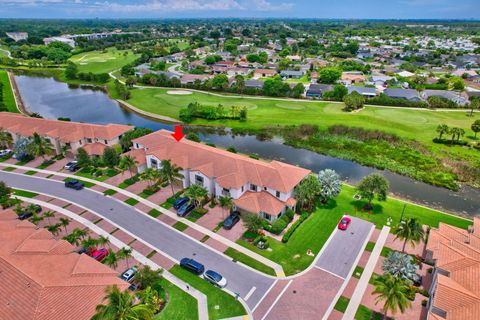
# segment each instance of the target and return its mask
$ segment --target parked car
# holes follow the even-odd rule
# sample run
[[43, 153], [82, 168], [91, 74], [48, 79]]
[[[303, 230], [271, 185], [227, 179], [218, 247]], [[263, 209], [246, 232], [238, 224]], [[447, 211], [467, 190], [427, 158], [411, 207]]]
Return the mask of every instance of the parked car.
[[134, 266], [130, 268], [123, 273], [122, 272], [121, 278], [126, 281], [129, 282], [131, 281], [137, 272], [138, 271], [137, 267]]
[[33, 216], [34, 213], [40, 213], [42, 210], [41, 206], [35, 204], [34, 209], [35, 207], [34, 212], [30, 211], [23, 211], [19, 214], [18, 219], [23, 220], [27, 219]]
[[78, 162], [76, 161], [71, 161], [67, 163], [64, 167], [65, 169], [70, 170], [71, 167], [79, 165], [78, 164]]
[[351, 222], [351, 219], [347, 217], [343, 217], [340, 221], [338, 225], [338, 229], [343, 230], [347, 230], [348, 227]]
[[175, 201], [173, 205], [174, 209], [179, 209], [179, 208], [190, 200], [188, 197], [181, 197], [179, 198]]
[[91, 257], [98, 261], [102, 261], [109, 253], [108, 249], [104, 248], [100, 248], [100, 249], [95, 250], [91, 253]]
[[132, 291], [136, 291], [139, 287], [140, 286], [136, 283], [132, 282], [131, 284], [130, 282], [130, 285], [128, 289]]
[[78, 181], [78, 180], [73, 179], [71, 180], [67, 180], [65, 183], [65, 187], [70, 188], [77, 190], [80, 190], [84, 188], [84, 184]]
[[192, 211], [195, 209], [195, 206], [192, 201], [192, 203], [185, 202], [177, 211], [177, 215], [181, 217], [185, 217], [186, 216]]
[[198, 275], [202, 274], [204, 271], [204, 265], [200, 263], [193, 259], [187, 258], [182, 258], [180, 262], [180, 266]]
[[223, 276], [216, 272], [212, 270], [207, 270], [204, 274], [204, 279], [221, 288], [224, 288], [227, 284], [227, 280]]
[[232, 229], [234, 225], [240, 221], [240, 214], [238, 211], [234, 211], [224, 220], [223, 224], [223, 228], [227, 230], [228, 230]]
[[0, 157], [4, 157], [12, 153], [12, 150], [8, 149], [3, 149], [5, 150], [0, 150]]

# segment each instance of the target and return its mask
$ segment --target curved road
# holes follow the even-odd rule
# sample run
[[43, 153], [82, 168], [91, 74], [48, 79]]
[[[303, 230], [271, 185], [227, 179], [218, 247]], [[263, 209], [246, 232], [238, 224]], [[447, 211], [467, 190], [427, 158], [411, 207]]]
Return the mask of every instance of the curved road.
[[226, 256], [213, 250], [200, 242], [191, 238], [169, 226], [144, 214], [139, 213], [136, 209], [115, 199], [86, 188], [80, 191], [65, 188], [63, 182], [37, 177], [0, 171], [0, 178], [13, 188], [23, 189], [46, 194], [78, 204], [97, 213], [146, 242], [179, 261], [182, 257], [192, 257], [204, 264], [207, 269], [211, 268], [224, 275], [228, 280], [227, 289], [238, 294], [246, 300], [246, 304], [252, 309], [258, 304], [263, 296], [274, 283], [275, 279], [271, 278], [244, 266], [236, 263]]

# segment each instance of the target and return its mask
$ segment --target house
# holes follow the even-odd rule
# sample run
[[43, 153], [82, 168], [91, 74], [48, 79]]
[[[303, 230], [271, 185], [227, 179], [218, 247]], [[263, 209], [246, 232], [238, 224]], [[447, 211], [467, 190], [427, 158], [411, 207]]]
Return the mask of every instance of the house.
[[61, 155], [63, 147], [67, 147], [72, 153], [81, 147], [91, 155], [99, 155], [103, 154], [104, 149], [119, 144], [121, 136], [134, 128], [134, 126], [114, 124], [101, 125], [97, 124], [92, 124], [27, 117], [19, 114], [3, 112], [0, 115], [0, 127], [11, 134], [14, 142], [23, 137], [29, 137], [36, 133], [51, 142], [56, 153]]
[[348, 88], [347, 86], [348, 93], [356, 92], [368, 98], [371, 97], [375, 97], [377, 94], [376, 88], [359, 86], [349, 86]]
[[214, 66], [230, 68], [234, 66], [234, 62], [230, 61], [219, 61], [217, 62], [216, 62]]
[[293, 62], [300, 62], [302, 60], [301, 56], [295, 55], [288, 55], [286, 58]]
[[27, 40], [28, 38], [28, 33], [26, 32], [6, 32], [6, 36], [11, 39], [12, 39], [16, 42], [23, 40]]
[[400, 99], [404, 99], [412, 101], [420, 101], [422, 100], [419, 94], [416, 90], [412, 89], [405, 89], [387, 88], [383, 93], [389, 97], [392, 98]]
[[480, 308], [480, 218], [475, 216], [472, 224], [467, 231], [441, 222], [437, 229], [431, 229], [426, 247], [425, 260], [430, 263], [434, 263], [433, 278], [429, 292], [430, 296], [427, 306], [429, 320], [473, 320], [479, 318]]
[[297, 79], [301, 78], [304, 74], [304, 72], [303, 71], [289, 70], [283, 70], [280, 72], [280, 76], [285, 79]]
[[296, 203], [294, 192], [295, 188], [311, 171], [277, 161], [267, 162], [253, 159], [244, 155], [237, 154], [184, 139], [178, 142], [171, 136], [171, 131], [161, 130], [133, 140], [133, 149], [145, 150], [146, 164], [148, 168], [161, 168], [161, 160], [169, 160], [174, 164], [179, 167], [184, 178], [180, 181], [185, 189], [195, 183], [205, 188], [211, 197], [230, 196], [233, 200], [236, 210], [254, 213], [270, 221], [274, 221], [283, 215], [288, 208], [295, 209]]
[[234, 68], [230, 68], [227, 72], [227, 75], [231, 77], [238, 76], [236, 75], [248, 76], [251, 71], [253, 71], [249, 68], [239, 67], [232, 67]]
[[245, 88], [247, 88], [262, 89], [263, 87], [264, 81], [252, 79], [249, 79], [245, 80]]
[[386, 85], [386, 82], [391, 80], [395, 78], [389, 76], [383, 75], [373, 75], [370, 77], [370, 81], [375, 85], [378, 86], [382, 86]]
[[353, 84], [364, 83], [365, 81], [365, 77], [362, 73], [356, 72], [343, 72], [341, 76], [340, 82], [344, 84], [345, 85], [349, 85]]
[[277, 71], [273, 69], [255, 69], [253, 77], [255, 78], [259, 78], [274, 77], [276, 74], [277, 76]]
[[213, 76], [209, 75], [187, 74], [183, 74], [180, 80], [181, 82], [181, 84], [192, 84], [197, 80], [201, 81], [202, 82], [211, 78]]
[[427, 99], [432, 96], [441, 97], [449, 100], [454, 102], [459, 105], [462, 106], [466, 105], [468, 101], [468, 97], [467, 95], [463, 96], [461, 93], [453, 91], [441, 90], [426, 90], [422, 91], [421, 96], [425, 99]]
[[75, 41], [72, 39], [64, 37], [49, 37], [43, 39], [44, 44], [47, 45], [50, 43], [55, 42], [60, 42], [65, 43], [72, 47], [73, 49], [75, 46]]
[[17, 220], [17, 214], [11, 210], [2, 210], [0, 214], [0, 268], [2, 276], [2, 285], [0, 289], [0, 319], [19, 320], [31, 319], [44, 320], [79, 320], [90, 319], [96, 312], [95, 307], [103, 302], [106, 288], [115, 284], [122, 291], [127, 290], [130, 284], [120, 279], [117, 272], [103, 264], [84, 254], [78, 254], [73, 246], [65, 240], [57, 240], [44, 228], [39, 228], [27, 220]]
[[322, 96], [325, 92], [333, 90], [333, 85], [317, 84], [310, 84], [308, 89], [306, 92], [306, 97], [318, 98]]
[[397, 75], [404, 78], [407, 78], [415, 76], [415, 74], [411, 72], [407, 71], [400, 71], [402, 72], [398, 72]]

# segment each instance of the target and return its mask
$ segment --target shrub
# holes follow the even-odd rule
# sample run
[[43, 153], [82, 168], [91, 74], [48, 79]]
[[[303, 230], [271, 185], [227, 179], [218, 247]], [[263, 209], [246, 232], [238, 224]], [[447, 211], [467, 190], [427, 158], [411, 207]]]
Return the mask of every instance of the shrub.
[[434, 138], [433, 141], [435, 143], [448, 145], [452, 145], [467, 146], [468, 144], [468, 142], [463, 140], [458, 140], [444, 139]]
[[287, 227], [288, 223], [284, 219], [280, 218], [273, 222], [270, 232], [271, 232], [277, 235], [279, 234]]
[[293, 220], [295, 214], [294, 211], [289, 208], [288, 208], [284, 214], [284, 216], [288, 217], [290, 222], [291, 221]]
[[423, 299], [421, 303], [422, 306], [425, 307], [427, 306], [428, 301], [425, 299]]
[[289, 228], [282, 238], [282, 242], [285, 243], [287, 243], [289, 239], [293, 234], [298, 227], [308, 218], [309, 214], [305, 212], [306, 213], [302, 213], [302, 214], [298, 220]]

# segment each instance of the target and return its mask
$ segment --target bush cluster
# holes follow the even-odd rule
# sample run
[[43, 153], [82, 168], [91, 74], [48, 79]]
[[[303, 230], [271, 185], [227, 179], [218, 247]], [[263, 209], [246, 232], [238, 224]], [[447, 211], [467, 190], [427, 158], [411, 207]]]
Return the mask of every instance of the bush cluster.
[[296, 230], [309, 216], [310, 215], [306, 212], [303, 212], [300, 217], [287, 231], [282, 238], [282, 242], [285, 243], [287, 243], [288, 242], [290, 238]]
[[223, 105], [213, 106], [203, 105], [197, 102], [191, 102], [187, 107], [180, 110], [179, 115], [180, 119], [185, 122], [191, 122], [195, 118], [200, 118], [209, 120], [230, 119], [244, 121], [247, 119], [247, 108], [245, 107], [240, 108], [236, 106], [232, 106], [228, 111]]

